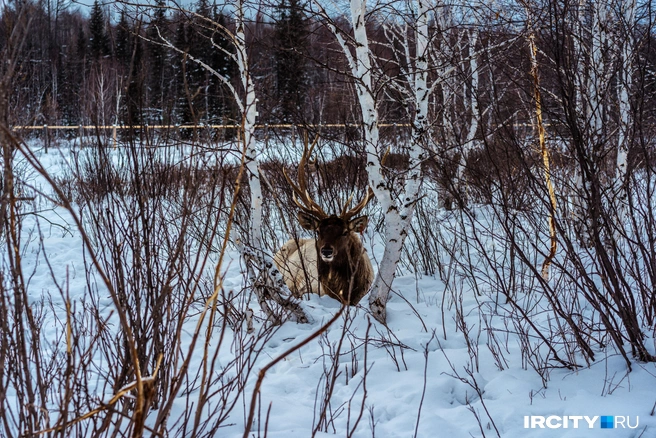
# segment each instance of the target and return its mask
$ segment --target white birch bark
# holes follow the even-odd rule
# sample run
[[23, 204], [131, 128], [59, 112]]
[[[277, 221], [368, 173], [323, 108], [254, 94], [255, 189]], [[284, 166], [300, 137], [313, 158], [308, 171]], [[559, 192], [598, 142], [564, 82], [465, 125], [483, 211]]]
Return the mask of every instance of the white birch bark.
[[257, 254], [263, 252], [262, 239], [262, 193], [258, 160], [258, 152], [254, 134], [257, 114], [257, 102], [254, 84], [250, 73], [246, 43], [244, 20], [244, 0], [238, 0], [237, 6], [235, 39], [236, 58], [244, 94], [242, 117], [242, 127], [244, 155], [244, 164], [248, 174], [251, 202], [250, 245]]
[[[588, 105], [584, 98], [585, 92], [588, 88], [588, 82], [586, 64], [586, 52], [584, 48], [587, 31], [584, 21], [585, 20], [584, 13], [587, 0], [579, 0], [578, 10], [572, 24], [573, 36], [573, 58], [576, 65], [576, 78], [575, 82], [576, 94], [575, 98], [576, 106], [576, 114], [577, 120], [584, 121], [588, 119]], [[569, 203], [572, 207], [571, 213], [572, 217], [579, 241], [583, 243], [585, 239], [583, 229], [583, 224], [585, 223], [586, 211], [583, 194], [583, 176], [580, 168], [576, 168], [574, 178], [575, 192], [568, 196]]]
[[607, 14], [605, 2], [593, 2], [594, 9], [592, 27], [591, 31], [592, 37], [592, 61], [589, 67], [589, 78], [587, 90], [586, 89], [589, 102], [590, 120], [593, 145], [599, 140], [602, 134], [605, 103], [603, 98], [602, 91], [606, 89], [605, 85], [606, 73], [606, 61], [604, 57], [604, 51], [607, 45]]
[[386, 305], [416, 202], [421, 181], [421, 162], [424, 158], [422, 146], [425, 142], [428, 110], [428, 99], [430, 92], [427, 82], [428, 72], [428, 24], [429, 8], [426, 0], [417, 0], [415, 4], [418, 12], [415, 32], [417, 52], [413, 67], [411, 83], [416, 111], [412, 127], [409, 168], [403, 192], [398, 200], [393, 199], [391, 192], [383, 175], [379, 151], [379, 119], [373, 86], [374, 74], [366, 27], [366, 0], [350, 0], [350, 21], [353, 28], [353, 52], [341, 30], [336, 27], [323, 7], [315, 0], [315, 4], [342, 48], [348, 62], [355, 84], [359, 106], [363, 121], [367, 158], [367, 170], [370, 184], [380, 205], [384, 215], [385, 231], [385, 245], [383, 257], [379, 264], [378, 272], [371, 287], [369, 301], [373, 315], [379, 321], [384, 323], [386, 319]]
[[[468, 132], [462, 148], [460, 160], [457, 173], [457, 180], [460, 185], [464, 179], [464, 173], [466, 166], [466, 160], [470, 153], [475, 147], [475, 138], [478, 128], [480, 113], [478, 98], [479, 77], [478, 64], [478, 59], [476, 55], [476, 45], [478, 37], [478, 32], [474, 29], [469, 31], [467, 55], [469, 59], [469, 67], [471, 76], [470, 83], [470, 92], [467, 107], [470, 118]], [[465, 90], [464, 96], [468, 95]]]
[[[604, 94], [607, 89], [608, 73], [609, 67], [604, 56], [608, 40], [607, 27], [607, 9], [608, 5], [604, 2], [594, 2], [590, 0], [580, 0], [577, 21], [574, 26], [575, 30], [574, 48], [577, 65], [577, 113], [580, 125], [587, 134], [584, 138], [588, 143], [583, 147], [587, 148], [586, 155], [591, 158], [595, 153], [595, 145], [603, 144], [603, 131], [606, 106]], [[575, 177], [576, 193], [571, 200], [573, 208], [572, 212], [578, 237], [582, 245], [590, 245], [588, 231], [592, 226], [589, 208], [585, 193], [589, 191], [590, 187], [585, 187], [583, 171], [579, 166]], [[590, 19], [586, 20], [585, 12], [589, 3], [591, 10]]]
[[[250, 208], [249, 247], [242, 245], [242, 256], [246, 260], [249, 272], [249, 277], [254, 287], [260, 305], [262, 309], [274, 323], [281, 323], [279, 316], [270, 306], [268, 300], [271, 299], [286, 310], [294, 321], [304, 323], [312, 321], [305, 311], [303, 305], [287, 298], [282, 297], [276, 291], [286, 291], [285, 296], [289, 297], [292, 295], [285, 284], [282, 275], [277, 268], [270, 254], [263, 245], [262, 224], [262, 206], [263, 202], [262, 187], [259, 168], [259, 152], [255, 136], [256, 120], [258, 115], [256, 92], [249, 66], [244, 23], [245, 18], [244, 9], [244, 0], [238, 0], [237, 5], [236, 26], [234, 42], [236, 50], [236, 59], [244, 93], [242, 115], [242, 133], [244, 165], [247, 172], [251, 204]], [[256, 284], [260, 275], [264, 280], [265, 286]], [[263, 287], [273, 286], [266, 295]]]
[[619, 219], [623, 220], [624, 200], [625, 196], [621, 195], [627, 174], [628, 142], [631, 119], [631, 110], [629, 97], [633, 82], [633, 52], [634, 43], [631, 30], [635, 21], [636, 5], [636, 0], [628, 0], [621, 4], [619, 33], [615, 35], [615, 43], [620, 48], [619, 53], [618, 73], [619, 77], [618, 83], [619, 125], [616, 165], [615, 185], [619, 195], [618, 215]]
[[[604, 1], [581, 0], [578, 21], [576, 25], [575, 54], [578, 64], [577, 105], [582, 126], [586, 128], [590, 157], [598, 153], [593, 147], [607, 144], [609, 133], [604, 131], [608, 116], [608, 105], [612, 103], [611, 94], [616, 94], [619, 113], [618, 128], [616, 139], [617, 153], [615, 167], [614, 191], [616, 198], [615, 213], [619, 220], [624, 216], [623, 206], [624, 202], [622, 190], [627, 174], [628, 140], [631, 115], [629, 98], [632, 85], [632, 48], [634, 47], [630, 29], [635, 22], [636, 0], [628, 0], [615, 4]], [[575, 219], [589, 228], [591, 220], [584, 197], [573, 199]], [[577, 193], [584, 193], [583, 176], [579, 170], [576, 180]], [[589, 3], [592, 11], [588, 25], [586, 23], [583, 12]], [[587, 233], [579, 232], [582, 242], [587, 244]], [[613, 79], [617, 80], [617, 85], [613, 86]], [[589, 47], [586, 53], [586, 41]]]
[[618, 222], [614, 228], [615, 238], [620, 239], [620, 232], [626, 219], [627, 203], [628, 192], [627, 187], [629, 140], [631, 120], [631, 112], [630, 95], [633, 82], [633, 62], [635, 42], [632, 33], [636, 18], [636, 0], [625, 0], [620, 5], [617, 30], [613, 38], [614, 45], [618, 47], [618, 74], [617, 92], [619, 116], [616, 163], [614, 189], [615, 216]]
[[449, 29], [453, 28], [453, 23], [450, 19], [450, 14], [446, 13], [442, 13], [435, 19], [439, 24], [441, 42], [441, 46], [438, 52], [433, 55], [435, 65], [439, 66], [437, 72], [439, 78], [437, 82], [442, 84], [440, 96], [442, 109], [441, 113], [442, 117], [441, 123], [444, 128], [443, 149], [450, 150], [457, 150], [457, 145], [456, 136], [452, 130], [447, 127], [453, 127], [453, 118], [450, 110], [454, 105], [456, 98], [457, 81], [454, 74], [454, 68], [449, 60], [455, 56], [455, 50], [453, 49], [449, 40]]

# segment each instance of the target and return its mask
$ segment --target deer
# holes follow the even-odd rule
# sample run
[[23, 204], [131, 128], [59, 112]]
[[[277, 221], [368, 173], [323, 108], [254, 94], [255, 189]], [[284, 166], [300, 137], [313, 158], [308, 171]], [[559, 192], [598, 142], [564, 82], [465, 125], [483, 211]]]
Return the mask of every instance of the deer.
[[297, 218], [301, 227], [315, 233], [316, 238], [304, 239], [289, 239], [274, 256], [274, 261], [293, 295], [300, 298], [306, 294], [315, 293], [328, 296], [350, 306], [355, 306], [368, 291], [374, 278], [373, 267], [360, 238], [368, 223], [368, 216], [358, 216], [374, 195], [369, 186], [365, 196], [352, 208], [348, 209], [353, 199], [353, 195], [346, 201], [339, 215], [326, 213], [309, 195], [304, 172], [305, 165], [311, 154], [317, 139], [309, 149], [305, 141], [303, 155], [298, 166], [298, 184], [294, 183], [283, 169], [283, 173], [293, 192], [293, 202], [298, 207]]

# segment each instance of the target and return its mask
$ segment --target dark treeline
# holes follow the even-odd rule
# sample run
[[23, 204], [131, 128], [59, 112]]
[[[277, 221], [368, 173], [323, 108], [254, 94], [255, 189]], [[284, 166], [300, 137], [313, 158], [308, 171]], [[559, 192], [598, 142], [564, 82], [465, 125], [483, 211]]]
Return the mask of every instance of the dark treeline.
[[[168, 7], [166, 0], [158, 0], [158, 7], [126, 12], [127, 8], [105, 7], [97, 2], [86, 12], [60, 2], [38, 2], [30, 4], [32, 20], [12, 88], [11, 109], [12, 124], [44, 125], [115, 124], [231, 124], [240, 122], [234, 99], [227, 85], [193, 59], [232, 79], [230, 85], [240, 89], [240, 79], [229, 38], [217, 29], [234, 30], [234, 17], [215, 3], [200, 0], [185, 11]], [[307, 12], [306, 5], [299, 0], [280, 0], [268, 8], [269, 15], [259, 13], [253, 16], [246, 31], [251, 74], [257, 83], [259, 123], [357, 123], [360, 117], [356, 108], [352, 79], [342, 72], [347, 71], [346, 60], [329, 28]], [[378, 43], [371, 45], [384, 77], [403, 77], [402, 66], [395, 57], [395, 51], [403, 49], [386, 40], [383, 20], [372, 19], [368, 26], [370, 37]], [[381, 119], [393, 122], [409, 122], [412, 117], [403, 97], [383, 79], [380, 84], [377, 104]], [[516, 65], [525, 54], [518, 49], [511, 54], [515, 61], [509, 63], [492, 52], [490, 61], [507, 70], [506, 75], [516, 74], [510, 81], [525, 80], [522, 68]], [[14, 12], [10, 6], [4, 12], [1, 19], [0, 46], [4, 45]], [[465, 90], [470, 72], [462, 66], [450, 75], [452, 80], [457, 75], [465, 87], [461, 90], [449, 89], [448, 94], [470, 93]], [[499, 40], [517, 38], [491, 28], [478, 42], [481, 47], [492, 39]], [[465, 46], [442, 48], [436, 45], [437, 50], [448, 50], [455, 63], [463, 63]], [[460, 105], [450, 107], [450, 112], [463, 110], [464, 100], [472, 97], [462, 95]], [[436, 113], [446, 109], [446, 105], [434, 101]], [[452, 38], [454, 45], [463, 41], [454, 30]], [[165, 39], [181, 51], [173, 50], [161, 44]], [[483, 84], [490, 79], [488, 75], [480, 79]]]
[[[139, 14], [103, 7], [96, 1], [87, 14], [73, 7], [60, 7], [58, 3], [39, 2], [31, 5], [32, 24], [19, 60], [19, 73], [14, 79], [11, 102], [12, 124], [50, 125], [107, 124], [206, 124], [239, 123], [233, 96], [225, 84], [192, 59], [198, 60], [231, 79], [231, 85], [239, 89], [239, 77], [230, 40], [222, 33], [216, 31], [216, 24], [234, 31], [234, 18], [207, 0], [200, 0], [190, 8], [193, 14], [167, 9], [165, 1], [159, 0], [160, 9], [153, 7]], [[334, 38], [326, 28], [308, 18], [297, 0], [281, 0], [268, 18], [259, 13], [249, 24], [247, 35], [250, 52], [250, 67], [258, 86], [259, 121], [263, 123], [289, 122], [302, 123], [339, 123], [357, 121], [350, 108], [350, 87], [344, 77], [337, 73], [344, 61], [335, 48]], [[8, 29], [14, 12], [9, 7], [2, 15], [1, 28]], [[161, 45], [163, 37], [185, 53], [181, 53]], [[4, 45], [6, 31], [1, 31], [0, 45]]]

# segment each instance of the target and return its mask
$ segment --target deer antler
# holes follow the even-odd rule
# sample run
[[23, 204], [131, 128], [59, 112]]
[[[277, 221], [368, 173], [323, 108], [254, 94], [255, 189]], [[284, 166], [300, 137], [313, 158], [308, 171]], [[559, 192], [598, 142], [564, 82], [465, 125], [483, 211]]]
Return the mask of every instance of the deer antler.
[[347, 209], [351, 202], [353, 198], [353, 193], [344, 205], [341, 212], [340, 217], [347, 221], [348, 221], [354, 216], [358, 214], [368, 203], [373, 197], [374, 193], [370, 186], [368, 186], [366, 195], [364, 197], [356, 206], [351, 209], [347, 211]]
[[298, 166], [298, 186], [289, 178], [285, 169], [283, 169], [283, 173], [288, 183], [292, 188], [294, 192], [294, 202], [299, 208], [307, 213], [311, 214], [319, 219], [323, 219], [329, 216], [310, 196], [307, 187], [305, 172], [305, 165], [312, 153], [320, 137], [316, 136], [311, 146], [308, 147], [308, 138], [306, 132], [304, 143], [304, 152]]
[[[298, 185], [294, 183], [288, 175], [286, 170], [282, 169], [285, 178], [294, 191], [294, 195], [293, 199], [298, 208], [314, 216], [319, 219], [324, 219], [330, 216], [310, 197], [307, 187], [305, 172], [305, 166], [318, 142], [319, 136], [315, 137], [312, 145], [308, 147], [308, 138], [306, 133], [304, 144], [304, 151], [298, 166]], [[356, 206], [349, 210], [348, 208], [353, 199], [353, 193], [343, 206], [340, 216], [344, 220], [348, 221], [362, 210], [372, 198], [375, 192], [369, 186], [367, 192], [364, 197]]]

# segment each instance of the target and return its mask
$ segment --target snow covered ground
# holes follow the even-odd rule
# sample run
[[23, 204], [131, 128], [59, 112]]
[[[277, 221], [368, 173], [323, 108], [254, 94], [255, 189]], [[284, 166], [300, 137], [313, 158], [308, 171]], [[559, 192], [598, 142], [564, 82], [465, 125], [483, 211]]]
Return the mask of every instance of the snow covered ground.
[[[268, 437], [309, 437], [320, 420], [320, 408], [329, 384], [334, 379], [327, 419], [315, 436], [347, 436], [352, 429], [354, 437], [468, 437], [472, 436], [533, 437], [656, 437], [656, 419], [652, 412], [656, 402], [656, 364], [635, 362], [630, 374], [623, 359], [610, 347], [596, 350], [596, 360], [591, 366], [569, 371], [554, 362], [545, 386], [541, 377], [521, 357], [522, 342], [506, 319], [506, 305], [503, 297], [478, 295], [464, 282], [450, 289], [436, 276], [420, 276], [406, 270], [397, 276], [388, 308], [388, 327], [384, 327], [369, 316], [365, 298], [359, 308], [349, 310], [319, 338], [291, 354], [268, 371], [261, 386], [260, 435], [253, 426], [254, 436], [264, 436], [264, 419], [269, 405]], [[26, 215], [22, 231], [25, 252], [22, 260], [25, 272], [29, 273], [29, 291], [34, 301], [52, 300], [51, 313], [44, 314], [44, 338], [60, 339], [65, 312], [64, 301], [53, 280], [64, 286], [73, 302], [80, 303], [88, 292], [84, 249], [79, 231], [63, 208], [41, 198], [36, 201], [40, 215]], [[339, 310], [338, 304], [329, 298], [313, 296], [305, 303], [315, 321], [311, 324], [285, 323], [264, 343], [236, 406], [220, 430], [220, 437], [242, 437], [245, 419], [259, 369], [310, 335]], [[244, 278], [236, 249], [231, 249], [223, 266], [225, 290], [238, 290], [243, 287]], [[45, 167], [56, 175], [72, 158], [69, 148], [36, 152]], [[230, 339], [232, 331], [228, 329], [218, 357], [219, 365], [239, 355], [240, 344]], [[371, 229], [365, 238], [373, 263], [382, 256], [382, 248]], [[181, 416], [189, 409], [188, 394], [179, 394], [169, 424], [173, 427], [176, 415]], [[99, 302], [104, 313], [110, 315], [113, 304], [97, 280]], [[192, 356], [190, 375], [203, 368], [199, 345]], [[185, 324], [185, 333], [191, 333], [198, 322], [199, 312], [190, 312]], [[601, 416], [615, 416], [616, 428], [601, 431]], [[47, 183], [33, 172], [29, 173], [33, 184], [48, 193]], [[342, 343], [336, 372], [332, 369], [335, 350]], [[626, 417], [631, 428], [622, 428], [620, 415]], [[102, 369], [103, 357], [91, 358]], [[98, 394], [106, 402], [113, 394]], [[646, 343], [654, 354], [653, 338]], [[220, 342], [212, 340], [210, 345], [215, 349]], [[42, 251], [36, 243], [43, 238]], [[257, 301], [250, 303], [257, 313]], [[256, 334], [262, 322], [256, 322]]]

